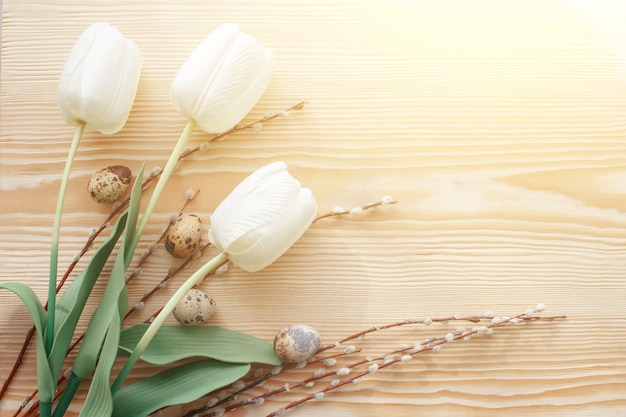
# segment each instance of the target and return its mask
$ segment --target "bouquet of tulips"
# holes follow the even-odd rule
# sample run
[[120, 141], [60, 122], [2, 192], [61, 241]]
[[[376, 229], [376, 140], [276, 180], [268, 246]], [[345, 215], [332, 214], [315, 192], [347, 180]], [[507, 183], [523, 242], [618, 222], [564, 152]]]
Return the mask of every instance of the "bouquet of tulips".
[[[88, 417], [141, 417], [172, 404], [187, 403], [236, 382], [249, 373], [252, 363], [274, 366], [303, 364], [315, 354], [333, 348], [335, 344], [320, 348], [319, 334], [306, 326], [293, 329], [293, 334], [283, 334], [275, 345], [248, 335], [213, 326], [190, 326], [168, 325], [164, 322], [190, 290], [208, 275], [229, 262], [246, 271], [255, 272], [267, 267], [289, 249], [316, 219], [317, 203], [311, 192], [290, 175], [284, 162], [275, 162], [260, 168], [242, 181], [212, 213], [208, 241], [219, 251], [218, 255], [196, 270], [178, 289], [149, 324], [138, 324], [123, 329], [122, 323], [128, 308], [126, 284], [127, 270], [159, 196], [179, 160], [194, 129], [216, 134], [232, 131], [262, 96], [269, 82], [274, 64], [273, 53], [232, 23], [220, 26], [202, 42], [181, 67], [172, 84], [171, 94], [176, 108], [188, 121], [163, 170], [150, 178], [159, 177], [145, 210], [141, 214], [139, 204], [143, 188], [143, 168], [137, 173], [125, 210], [121, 211], [107, 238], [95, 252], [87, 266], [58, 297], [58, 246], [64, 198], [71, 169], [84, 129], [93, 129], [107, 135], [117, 133], [126, 123], [137, 91], [142, 65], [139, 48], [116, 29], [105, 23], [97, 23], [88, 28], [77, 41], [68, 58], [60, 78], [58, 100], [61, 116], [76, 128], [62, 178], [53, 227], [47, 307], [43, 305], [29, 286], [17, 282], [0, 283], [0, 288], [10, 290], [22, 299], [34, 321], [38, 380], [39, 413], [43, 417], [63, 417], [83, 380], [91, 381], [80, 415]], [[533, 321], [542, 307], [513, 318], [494, 320], [493, 316], [458, 318], [476, 323], [489, 319], [489, 325], [447, 334], [420, 346], [395, 352], [397, 361], [404, 361], [419, 352], [434, 350], [443, 343], [484, 333], [502, 325]], [[57, 396], [67, 353], [93, 286], [98, 279], [108, 279], [106, 290], [90, 321], [70, 370], [62, 394]], [[172, 365], [167, 369], [139, 382], [123, 384], [138, 359], [159, 365]], [[120, 372], [113, 376], [113, 365], [119, 354], [128, 357]], [[392, 364], [385, 355], [383, 364], [369, 363], [364, 375]], [[361, 207], [356, 211], [394, 202], [389, 196], [380, 201]], [[248, 387], [252, 387], [283, 369], [275, 368]], [[353, 212], [335, 208], [323, 217]], [[110, 260], [113, 266], [107, 277], [103, 277], [103, 268]], [[348, 375], [351, 365], [334, 372], [340, 376]], [[201, 358], [181, 365], [179, 360]], [[123, 182], [131, 182], [127, 174]]]

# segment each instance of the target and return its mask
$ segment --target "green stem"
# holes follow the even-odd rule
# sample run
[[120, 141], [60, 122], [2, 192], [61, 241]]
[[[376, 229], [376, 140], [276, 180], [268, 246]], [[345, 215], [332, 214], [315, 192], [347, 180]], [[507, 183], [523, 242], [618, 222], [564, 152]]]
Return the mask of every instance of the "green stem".
[[76, 392], [82, 380], [82, 379], [73, 374], [72, 374], [67, 386], [60, 399], [58, 404], [55, 409], [52, 417], [59, 417], [63, 416]]
[[64, 169], [60, 190], [58, 196], [57, 203], [52, 232], [52, 239], [50, 263], [50, 272], [48, 294], [48, 307], [47, 324], [45, 334], [45, 346], [48, 353], [51, 351], [54, 339], [54, 328], [55, 318], [56, 298], [59, 240], [61, 220], [64, 200], [71, 169], [85, 126], [84, 122], [79, 122], [76, 127]]
[[207, 274], [221, 265], [228, 260], [226, 253], [222, 252], [213, 258], [198, 270], [179, 287], [172, 297], [168, 301], [150, 325], [133, 350], [127, 361], [110, 389], [113, 396], [118, 391], [121, 385], [141, 355], [145, 350], [159, 329], [185, 294], [203, 279]]
[[39, 409], [39, 413], [41, 417], [51, 417], [52, 411], [51, 407], [51, 403], [47, 402], [40, 402]]
[[141, 221], [134, 234], [134, 236], [128, 251], [132, 254], [137, 245], [160, 196], [179, 159], [185, 148], [186, 144], [197, 124], [195, 120], [189, 119], [161, 174], [146, 208], [143, 213]]

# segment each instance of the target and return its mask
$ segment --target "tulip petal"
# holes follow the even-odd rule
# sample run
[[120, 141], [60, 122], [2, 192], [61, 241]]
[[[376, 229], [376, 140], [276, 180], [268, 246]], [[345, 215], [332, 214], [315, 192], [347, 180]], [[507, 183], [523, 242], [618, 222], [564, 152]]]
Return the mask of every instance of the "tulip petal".
[[204, 131], [216, 133], [226, 131], [235, 126], [253, 107], [265, 90], [269, 82], [273, 68], [273, 55], [248, 34], [242, 33], [238, 26], [233, 24], [226, 24], [219, 27], [204, 40], [189, 57], [178, 72], [172, 85], [172, 96], [175, 107], [188, 118], [193, 118]]
[[232, 108], [239, 110], [237, 111], [225, 112], [221, 113], [224, 117], [221, 121], [221, 125], [216, 125], [214, 128], [216, 132], [222, 132], [231, 128], [241, 121], [252, 109], [264, 93], [270, 81], [274, 66], [273, 52], [265, 50], [259, 65], [257, 65], [255, 77], [252, 83], [247, 86], [247, 89], [240, 91], [238, 97], [232, 99]]
[[82, 74], [81, 70], [88, 53], [96, 39], [97, 35], [101, 30], [103, 26], [108, 26], [103, 22], [94, 24], [87, 28], [75, 43], [67, 59], [60, 78], [58, 92], [58, 101], [61, 114], [64, 119], [71, 124], [75, 124], [80, 120], [76, 117], [80, 112], [81, 101], [80, 90]]
[[258, 95], [247, 102], [252, 101], [250, 106], [243, 107], [242, 98], [246, 93], [250, 84], [256, 80], [259, 69], [262, 65], [264, 57], [263, 47], [257, 43], [252, 37], [246, 34], [239, 34], [215, 70], [215, 78], [211, 84], [207, 84], [201, 100], [196, 103], [193, 113], [199, 115], [197, 120], [201, 128], [215, 132], [227, 130], [242, 119], [249, 112], [265, 89], [267, 84], [263, 84], [263, 89]]
[[[255, 234], [249, 231], [258, 229], [278, 218], [295, 197], [301, 187], [298, 181], [287, 173], [287, 166], [282, 162], [275, 162], [256, 171], [237, 186], [218, 207], [211, 217], [211, 227], [213, 235], [220, 238], [213, 243], [220, 249], [230, 253], [242, 253], [255, 243]], [[241, 239], [245, 234], [246, 238]]]
[[215, 76], [215, 69], [240, 31], [239, 26], [232, 24], [226, 24], [220, 26], [213, 32], [197, 47], [180, 68], [172, 84], [172, 97], [176, 109], [188, 117], [196, 119], [199, 115], [195, 114], [196, 104], [201, 100], [205, 90], [204, 86], [212, 84]]
[[255, 272], [265, 268], [275, 261], [289, 249], [306, 231], [315, 217], [317, 210], [317, 205], [310, 189], [301, 189], [293, 203], [283, 212], [281, 217], [265, 227], [261, 238], [247, 251], [239, 255], [235, 254], [228, 254], [234, 264], [248, 272]]
[[80, 121], [85, 122], [87, 128], [98, 130], [105, 134], [115, 133], [123, 127], [130, 112], [137, 90], [141, 68], [141, 59], [139, 50], [135, 43], [125, 37], [116, 29], [105, 23], [97, 23], [86, 29], [74, 46], [67, 60], [60, 79], [58, 99], [62, 116], [69, 123], [75, 124]]
[[274, 162], [254, 172], [241, 182], [224, 200], [217, 208], [211, 217], [211, 226], [208, 239], [219, 249], [226, 253], [236, 265], [249, 272], [255, 272], [269, 265], [281, 255], [307, 230], [317, 212], [317, 205], [310, 190], [302, 188], [299, 182], [288, 173], [286, 164], [282, 162]]

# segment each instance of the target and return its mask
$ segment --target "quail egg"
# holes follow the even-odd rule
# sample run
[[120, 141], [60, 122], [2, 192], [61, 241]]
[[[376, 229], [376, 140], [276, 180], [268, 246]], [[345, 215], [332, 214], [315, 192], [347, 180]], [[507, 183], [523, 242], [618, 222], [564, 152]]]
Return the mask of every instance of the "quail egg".
[[177, 258], [188, 258], [198, 251], [202, 240], [202, 223], [199, 217], [193, 214], [180, 214], [177, 219], [170, 227], [165, 237], [164, 244], [166, 251], [173, 256]]
[[197, 289], [191, 289], [179, 302], [174, 309], [173, 312], [174, 317], [183, 325], [199, 325], [204, 323], [213, 315], [216, 310], [216, 304], [212, 298], [202, 291]]
[[92, 199], [99, 203], [112, 203], [124, 194], [130, 183], [132, 176], [132, 172], [127, 166], [115, 165], [104, 168], [94, 173], [91, 178], [88, 184], [88, 191]]
[[282, 329], [275, 337], [274, 342], [274, 351], [284, 364], [294, 364], [302, 362], [308, 359], [314, 355], [320, 347], [321, 343], [320, 339], [320, 335], [317, 330], [310, 326], [302, 324], [294, 324]]

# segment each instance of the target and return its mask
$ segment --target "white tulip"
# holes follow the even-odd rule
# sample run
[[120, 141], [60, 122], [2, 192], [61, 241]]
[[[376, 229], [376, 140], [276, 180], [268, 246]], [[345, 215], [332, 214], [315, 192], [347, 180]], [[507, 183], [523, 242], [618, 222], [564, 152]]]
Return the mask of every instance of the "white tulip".
[[211, 225], [208, 239], [237, 266], [249, 272], [259, 271], [272, 263], [291, 247], [309, 227], [317, 213], [317, 204], [310, 189], [302, 188], [299, 182], [288, 173], [286, 164], [282, 162], [275, 162], [257, 170], [241, 182], [216, 209], [211, 217]]
[[76, 125], [84, 123], [87, 129], [95, 129], [104, 134], [113, 134], [120, 130], [126, 122], [136, 95], [141, 69], [141, 57], [137, 45], [123, 35], [114, 27], [103, 22], [94, 24], [87, 28], [76, 42], [66, 62], [60, 78], [58, 93], [58, 103], [62, 117], [69, 123]]
[[245, 117], [254, 106], [265, 90], [270, 80], [274, 64], [273, 53], [260, 44], [250, 35], [242, 32], [236, 24], [224, 24], [211, 33], [196, 49], [182, 66], [174, 79], [171, 92], [175, 108], [188, 118], [195, 120], [200, 128], [209, 133], [220, 133], [231, 129]]
[[193, 273], [176, 291], [154, 319], [137, 344], [111, 387], [111, 392], [116, 393], [124, 379], [183, 296], [209, 274], [230, 260], [237, 266], [249, 272], [259, 271], [272, 263], [291, 247], [309, 227], [317, 213], [317, 204], [310, 189], [302, 188], [299, 182], [288, 173], [286, 164], [282, 162], [275, 162], [259, 169], [242, 181], [216, 209], [211, 218], [211, 227], [209, 233], [209, 239], [221, 252]]

